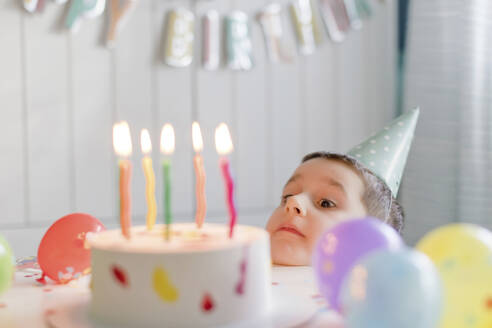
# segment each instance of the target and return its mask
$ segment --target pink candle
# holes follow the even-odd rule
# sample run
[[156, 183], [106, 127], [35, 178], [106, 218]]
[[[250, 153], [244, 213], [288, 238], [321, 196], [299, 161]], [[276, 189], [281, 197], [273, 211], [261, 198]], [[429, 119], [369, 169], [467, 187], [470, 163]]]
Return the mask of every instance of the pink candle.
[[232, 238], [233, 234], [234, 227], [236, 223], [237, 218], [237, 214], [234, 201], [234, 182], [231, 175], [230, 170], [230, 165], [229, 160], [225, 157], [221, 157], [219, 162], [224, 180], [226, 189], [226, 200], [229, 213], [229, 237]]
[[233, 238], [234, 225], [235, 227], [237, 216], [236, 209], [234, 199], [234, 182], [231, 175], [230, 170], [230, 164], [228, 158], [225, 156], [233, 150], [232, 140], [227, 126], [225, 123], [221, 123], [216, 129], [215, 134], [215, 139], [217, 152], [222, 156], [220, 159], [219, 164], [224, 178], [226, 190], [226, 201], [229, 213], [229, 238]]

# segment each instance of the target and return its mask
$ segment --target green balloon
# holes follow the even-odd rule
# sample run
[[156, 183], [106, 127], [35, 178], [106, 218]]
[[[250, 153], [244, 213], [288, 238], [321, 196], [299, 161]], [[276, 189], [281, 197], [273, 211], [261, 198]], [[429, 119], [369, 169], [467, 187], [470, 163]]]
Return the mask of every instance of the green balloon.
[[13, 255], [10, 247], [6, 240], [0, 235], [0, 294], [6, 291], [10, 286], [12, 282], [13, 278], [14, 270]]

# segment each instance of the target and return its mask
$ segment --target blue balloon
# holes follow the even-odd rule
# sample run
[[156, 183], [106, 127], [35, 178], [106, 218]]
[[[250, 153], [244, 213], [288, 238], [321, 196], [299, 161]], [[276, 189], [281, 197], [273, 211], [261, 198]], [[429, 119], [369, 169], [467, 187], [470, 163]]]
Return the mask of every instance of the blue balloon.
[[396, 250], [379, 250], [371, 253], [361, 258], [344, 281], [341, 293], [342, 311], [344, 315], [347, 328], [433, 328], [438, 327], [442, 309], [442, 286], [440, 277], [434, 265], [428, 257], [422, 253], [407, 248]]

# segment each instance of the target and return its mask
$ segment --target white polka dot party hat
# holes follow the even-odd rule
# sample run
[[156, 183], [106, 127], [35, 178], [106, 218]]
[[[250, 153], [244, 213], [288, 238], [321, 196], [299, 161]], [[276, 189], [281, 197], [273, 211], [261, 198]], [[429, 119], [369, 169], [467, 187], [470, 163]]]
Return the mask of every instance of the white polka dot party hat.
[[419, 114], [419, 107], [400, 116], [386, 126], [379, 132], [373, 135], [363, 142], [350, 150], [347, 154], [355, 158], [368, 169], [385, 182], [390, 189], [394, 198], [397, 195], [401, 179], [413, 137]]

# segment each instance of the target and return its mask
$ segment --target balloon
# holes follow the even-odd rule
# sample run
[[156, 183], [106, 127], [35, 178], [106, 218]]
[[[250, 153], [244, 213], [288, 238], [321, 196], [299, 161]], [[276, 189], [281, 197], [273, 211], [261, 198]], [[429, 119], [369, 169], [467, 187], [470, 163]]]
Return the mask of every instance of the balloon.
[[324, 232], [321, 236], [317, 244], [313, 253], [313, 266], [318, 285], [320, 292], [333, 308], [340, 311], [339, 300], [339, 292], [343, 280], [357, 260], [362, 256], [373, 250], [383, 248], [396, 249], [401, 247], [403, 243], [399, 234], [392, 228], [378, 219], [371, 217], [367, 217], [361, 219], [351, 220], [343, 222]]
[[362, 258], [357, 262], [345, 280], [342, 286], [341, 299], [346, 328], [435, 328], [439, 322], [442, 308], [442, 289], [439, 275], [434, 265], [426, 255], [410, 249], [403, 248], [395, 251], [387, 250], [380, 250], [373, 252]]
[[0, 294], [7, 290], [10, 286], [12, 282], [13, 278], [14, 270], [14, 264], [13, 255], [10, 247], [7, 241], [0, 235]]
[[488, 328], [492, 327], [492, 232], [484, 228], [470, 224], [452, 224], [435, 229], [423, 237], [418, 243], [416, 248], [429, 256], [436, 266], [442, 278], [445, 297], [443, 316], [440, 327], [445, 328]]
[[44, 274], [56, 282], [65, 283], [82, 275], [90, 272], [90, 249], [86, 242], [86, 237], [88, 233], [97, 233], [105, 229], [102, 223], [95, 218], [87, 214], [79, 213], [73, 213], [61, 218], [51, 225], [42, 239], [38, 249], [38, 263]]

